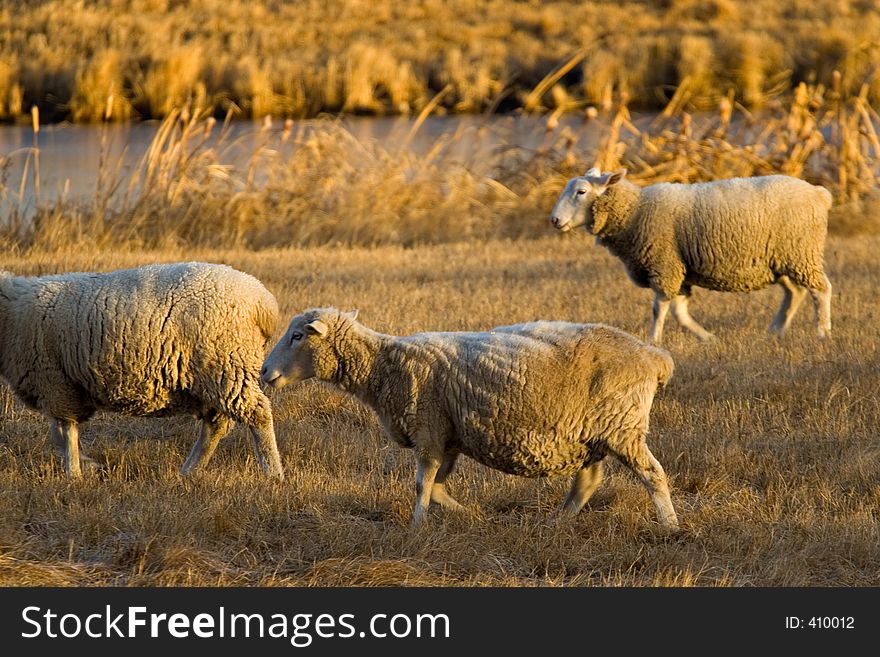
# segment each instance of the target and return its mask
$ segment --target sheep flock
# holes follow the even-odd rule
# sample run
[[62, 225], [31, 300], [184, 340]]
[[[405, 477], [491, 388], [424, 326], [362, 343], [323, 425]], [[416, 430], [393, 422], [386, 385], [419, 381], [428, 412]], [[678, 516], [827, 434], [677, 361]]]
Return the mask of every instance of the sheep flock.
[[693, 287], [745, 293], [777, 283], [784, 295], [770, 330], [782, 337], [808, 293], [813, 300], [819, 337], [831, 335], [831, 284], [824, 270], [824, 248], [831, 197], [827, 190], [784, 175], [691, 184], [660, 184], [641, 187], [626, 179], [626, 172], [594, 169], [567, 182], [549, 218], [560, 232], [582, 227], [622, 262], [631, 281], [654, 292], [653, 317], [648, 343], [618, 329], [580, 317], [551, 318], [471, 332], [429, 332], [393, 337], [358, 322], [357, 313], [319, 306], [296, 314], [267, 356], [267, 351], [279, 328], [279, 308], [273, 295], [254, 277], [224, 265], [193, 262], [150, 266], [112, 272], [22, 276], [0, 271], [0, 375], [19, 399], [48, 419], [50, 440], [71, 479], [96, 465], [79, 446], [79, 427], [99, 410], [136, 416], [193, 415], [202, 425], [181, 471], [184, 476], [204, 466], [236, 421], [249, 429], [256, 460], [264, 475], [281, 479], [284, 473], [275, 436], [271, 404], [264, 390], [310, 379], [322, 381], [371, 408], [387, 436], [399, 446], [413, 451], [417, 468], [412, 525], [422, 524], [432, 503], [457, 513], [463, 509], [445, 487], [462, 455], [501, 472], [526, 477], [571, 476], [571, 488], [557, 512], [559, 518], [579, 513], [602, 481], [604, 457], [611, 455], [644, 484], [663, 529], [679, 527], [664, 469], [647, 447], [649, 416], [656, 392], [669, 384], [674, 368], [671, 354], [659, 346], [667, 313], [702, 341], [714, 338], [687, 311]]

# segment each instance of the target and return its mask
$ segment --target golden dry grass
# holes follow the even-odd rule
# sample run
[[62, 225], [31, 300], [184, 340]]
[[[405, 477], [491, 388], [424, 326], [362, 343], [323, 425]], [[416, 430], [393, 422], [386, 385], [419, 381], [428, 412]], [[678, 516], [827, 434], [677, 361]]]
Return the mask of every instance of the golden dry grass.
[[[867, 82], [873, 101], [880, 99], [880, 78], [875, 75], [880, 59], [880, 14], [876, 0], [599, 0], [595, 1], [437, 0], [398, 2], [391, 0], [350, 0], [285, 2], [237, 0], [51, 0], [34, 1], [0, 0], [0, 119], [14, 120], [38, 104], [45, 118], [96, 122], [104, 117], [108, 96], [114, 95], [113, 120], [164, 116], [187, 101], [205, 104], [221, 114], [233, 106], [247, 116], [313, 116], [321, 112], [416, 113], [448, 85], [439, 111], [476, 112], [497, 109], [608, 105], [613, 95], [624, 94], [639, 107], [661, 107], [677, 87], [686, 90], [690, 107], [711, 107], [732, 88], [741, 102], [753, 108], [807, 80], [829, 85], [833, 70], [842, 71], [844, 92], [854, 94]], [[536, 98], [530, 94], [543, 78], [574, 56], [570, 70]]]
[[[432, 510], [428, 524], [415, 534], [406, 527], [415, 493], [411, 456], [387, 445], [373, 416], [361, 406], [320, 385], [309, 382], [274, 393], [276, 427], [288, 479], [281, 485], [259, 478], [243, 432], [236, 428], [204, 472], [186, 480], [176, 474], [196, 434], [196, 421], [185, 418], [143, 420], [101, 414], [84, 427], [85, 448], [105, 466], [102, 474], [74, 483], [66, 481], [47, 444], [47, 423], [0, 392], [0, 585], [581, 585], [752, 586], [761, 585], [864, 586], [880, 584], [880, 467], [877, 321], [880, 311], [877, 293], [879, 236], [830, 238], [827, 251], [828, 273], [834, 284], [834, 337], [826, 342], [814, 338], [810, 308], [802, 309], [785, 341], [765, 334], [780, 296], [778, 289], [737, 295], [695, 291], [695, 316], [719, 336], [717, 343], [705, 346], [671, 325], [665, 339], [677, 362], [675, 377], [655, 402], [649, 444], [667, 471], [684, 531], [671, 537], [657, 527], [647, 495], [628, 473], [615, 466], [590, 504], [573, 522], [553, 527], [546, 520], [567, 489], [565, 479], [531, 480], [501, 474], [465, 460], [449, 488], [470, 511], [462, 515]], [[618, 262], [584, 235], [551, 234], [539, 239], [485, 241], [417, 247], [197, 250], [132, 251], [71, 249], [2, 257], [0, 266], [23, 273], [114, 268], [152, 262], [196, 258], [227, 263], [257, 275], [278, 297], [285, 317], [313, 304], [360, 308], [363, 321], [380, 330], [401, 334], [419, 330], [474, 329], [537, 318], [604, 321], [645, 337], [649, 321], [650, 293], [631, 286]]]

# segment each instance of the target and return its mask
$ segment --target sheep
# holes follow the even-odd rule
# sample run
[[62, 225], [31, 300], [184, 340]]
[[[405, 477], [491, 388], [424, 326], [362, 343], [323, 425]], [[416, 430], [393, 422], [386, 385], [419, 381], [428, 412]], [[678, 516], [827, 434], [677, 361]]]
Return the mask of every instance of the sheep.
[[374, 409], [386, 434], [401, 447], [415, 449], [417, 462], [416, 501], [412, 519], [413, 527], [423, 521], [431, 501], [452, 510], [462, 507], [444, 488], [460, 453], [505, 473], [526, 476], [574, 475], [570, 490], [558, 511], [562, 516], [578, 514], [602, 480], [604, 456], [611, 453], [637, 475], [650, 494], [662, 526], [678, 527], [665, 473], [645, 443], [649, 414], [655, 392], [671, 377], [674, 368], [671, 355], [611, 326], [543, 321], [499, 327], [486, 332], [420, 333], [400, 338], [373, 331], [356, 320], [357, 312], [345, 313], [333, 308], [315, 308], [293, 317], [287, 331], [268, 355], [261, 371], [263, 383], [274, 388], [313, 377], [332, 384]]
[[823, 265], [828, 212], [833, 198], [826, 189], [792, 177], [777, 175], [690, 184], [661, 183], [641, 188], [625, 179], [626, 169], [604, 173], [593, 167], [583, 176], [570, 179], [551, 213], [551, 223], [563, 232], [583, 225], [625, 265], [630, 278], [637, 286], [651, 288], [655, 294], [650, 341], [660, 344], [665, 320], [669, 308], [679, 324], [705, 342], [715, 337], [690, 317], [687, 304], [694, 286], [720, 291], [754, 291], [777, 282], [784, 290], [783, 301], [770, 327], [770, 332], [783, 336], [808, 289], [815, 305], [817, 329], [820, 337], [831, 335], [831, 286]]
[[50, 440], [63, 457], [66, 474], [71, 478], [81, 477], [82, 465], [95, 463], [80, 451], [77, 426], [101, 409], [136, 416], [192, 414], [201, 419], [200, 433], [181, 471], [186, 475], [209, 461], [219, 441], [237, 420], [249, 426], [258, 463], [266, 474], [283, 479], [283, 471], [275, 439], [270, 402], [259, 386], [259, 370], [268, 340], [279, 320], [276, 298], [254, 277], [223, 265], [193, 262], [150, 266], [107, 273], [72, 273], [23, 278], [0, 271], [0, 374], [21, 401], [50, 419]]

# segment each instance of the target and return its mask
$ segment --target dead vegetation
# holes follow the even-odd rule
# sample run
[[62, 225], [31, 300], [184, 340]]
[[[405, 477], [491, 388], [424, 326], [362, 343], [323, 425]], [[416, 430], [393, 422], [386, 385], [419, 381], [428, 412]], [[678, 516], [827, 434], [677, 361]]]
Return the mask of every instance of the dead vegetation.
[[[106, 98], [113, 96], [112, 120], [164, 117], [187, 103], [209, 108], [218, 118], [231, 108], [248, 117], [300, 118], [325, 113], [416, 114], [441, 90], [448, 87], [437, 111], [478, 112], [524, 107], [579, 108], [589, 104], [612, 110], [612, 96], [625, 93], [635, 107], [661, 108], [677, 88], [687, 94], [688, 109], [710, 109], [733, 88], [736, 100], [753, 109], [793, 90], [801, 81], [830, 85], [833, 70], [841, 71], [844, 94], [853, 95], [866, 83], [872, 103], [880, 100], [880, 14], [876, 0], [601, 0], [597, 1], [431, 0], [415, 3], [369, 0], [279, 2], [238, 0], [43, 0], [39, 2], [0, 1], [0, 119], [14, 120], [38, 105], [45, 120], [99, 121], [105, 118]], [[570, 67], [536, 97], [533, 88], [563, 61]]]
[[594, 164], [609, 170], [624, 165], [640, 183], [701, 181], [729, 177], [785, 173], [828, 187], [836, 196], [830, 229], [843, 234], [874, 233], [880, 226], [878, 183], [880, 179], [880, 117], [868, 101], [868, 88], [844, 98], [835, 75], [830, 88], [800, 84], [788, 105], [778, 103], [755, 115], [727, 96], [716, 111], [693, 114], [683, 111], [683, 96], [676, 95], [662, 113], [648, 117], [634, 116], [623, 102], [609, 115], [551, 114], [539, 120], [522, 117], [487, 118], [432, 137], [423, 150], [409, 148], [432, 107], [383, 141], [358, 139], [338, 120], [264, 122], [242, 136], [231, 131], [231, 113], [220, 123], [201, 108], [174, 109], [156, 129], [152, 142], [131, 177], [109, 155], [106, 133], [102, 132], [96, 189], [41, 198], [39, 133], [34, 132], [34, 146], [0, 156], [0, 242], [6, 250], [57, 249], [84, 243], [106, 247], [165, 248], [171, 246], [265, 248], [275, 246], [331, 244], [365, 245], [435, 243], [477, 239], [535, 237], [546, 231], [547, 212], [567, 179]]
[[[779, 294], [776, 289], [742, 295], [697, 291], [701, 321], [718, 333], [718, 343], [706, 346], [676, 328], [666, 338], [677, 364], [674, 378], [655, 402], [648, 444], [666, 468], [684, 532], [669, 537], [653, 523], [653, 509], [641, 485], [615, 465], [586, 510], [569, 524], [552, 525], [547, 518], [564, 496], [568, 482], [561, 478], [533, 480], [504, 475], [465, 460], [449, 489], [470, 511], [461, 515], [432, 510], [425, 530], [411, 534], [407, 526], [414, 493], [411, 455], [387, 444], [373, 416], [354, 402], [312, 382], [274, 394], [276, 424], [287, 480], [279, 485], [260, 479], [244, 432], [236, 428], [203, 474], [184, 480], [177, 473], [197, 429], [194, 419], [135, 419], [102, 414], [86, 425], [83, 438], [90, 455], [105, 465], [102, 474], [71, 484], [50, 451], [46, 421], [17, 404], [0, 388], [0, 584], [81, 585], [578, 586], [877, 586], [880, 582], [880, 506], [877, 387], [880, 364], [874, 323], [880, 312], [876, 293], [878, 236], [829, 239], [828, 271], [835, 284], [833, 339], [814, 339], [809, 308], [803, 308], [784, 342], [767, 335], [765, 325]], [[314, 304], [355, 308], [378, 329], [399, 334], [420, 330], [475, 329], [541, 317], [606, 322], [645, 337], [649, 292], [634, 288], [617, 262], [584, 235], [550, 235], [538, 240], [494, 241], [402, 248], [313, 247], [309, 249], [110, 251], [80, 249], [2, 258], [0, 266], [24, 273], [115, 268], [149, 262], [199, 259], [226, 262], [257, 275], [278, 297], [285, 317]]]

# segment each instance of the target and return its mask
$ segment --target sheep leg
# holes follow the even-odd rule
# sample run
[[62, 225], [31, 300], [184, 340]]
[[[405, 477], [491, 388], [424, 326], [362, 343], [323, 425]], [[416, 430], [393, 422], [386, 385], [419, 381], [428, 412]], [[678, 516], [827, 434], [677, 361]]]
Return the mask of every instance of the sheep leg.
[[673, 316], [682, 327], [694, 334], [702, 341], [709, 341], [714, 338], [713, 334], [705, 329], [693, 319], [688, 310], [689, 293], [676, 295], [672, 300], [671, 307]]
[[653, 321], [650, 333], [650, 341], [655, 344], [661, 344], [663, 329], [667, 314], [669, 310], [671, 301], [662, 293], [656, 291], [653, 306]]
[[50, 422], [50, 435], [55, 446], [62, 454], [66, 474], [68, 478], [76, 479], [82, 476], [78, 435], [78, 428], [76, 422], [68, 420], [57, 419]]
[[416, 502], [412, 518], [412, 526], [416, 527], [423, 521], [426, 515], [428, 507], [431, 501], [435, 478], [441, 466], [441, 459], [431, 455], [424, 455], [420, 454], [418, 457], [418, 464], [416, 478]]
[[579, 513], [601, 483], [604, 475], [603, 461], [599, 460], [583, 466], [573, 477], [571, 487], [564, 501], [556, 513], [559, 515], [574, 516]]
[[275, 436], [271, 411], [267, 411], [267, 415], [258, 423], [249, 427], [256, 458], [261, 469], [266, 475], [283, 480], [284, 474]]
[[[60, 456], [63, 460], [66, 459], [67, 444], [67, 440], [58, 424], [56, 420], [50, 420], [50, 437], [53, 444], [53, 448], [56, 454]], [[99, 469], [103, 466], [96, 461], [88, 456], [80, 448], [79, 452], [80, 468], [95, 469]]]
[[457, 453], [448, 453], [444, 457], [435, 477], [433, 486], [431, 490], [431, 502], [436, 503], [444, 508], [458, 511], [463, 509], [462, 505], [449, 495], [446, 491], [445, 486], [445, 482], [448, 476], [454, 471], [458, 455]]
[[819, 337], [826, 337], [830, 336], [831, 328], [831, 304], [832, 286], [827, 276], [823, 274], [825, 289], [811, 288], [809, 290], [813, 300], [816, 314], [817, 328]]
[[206, 465], [211, 458], [219, 442], [229, 431], [233, 423], [232, 419], [225, 415], [218, 414], [214, 416], [202, 418], [199, 435], [181, 469], [181, 474], [188, 475], [195, 469]]
[[801, 303], [806, 295], [806, 289], [793, 283], [787, 276], [780, 276], [777, 282], [783, 289], [783, 299], [780, 307], [770, 327], [769, 331], [776, 334], [781, 338], [789, 327], [791, 322]]
[[646, 488], [656, 508], [658, 520], [662, 526], [672, 529], [678, 529], [678, 520], [671, 501], [666, 475], [662, 467], [643, 441], [639, 441], [633, 452], [615, 452], [615, 456], [638, 477]]

